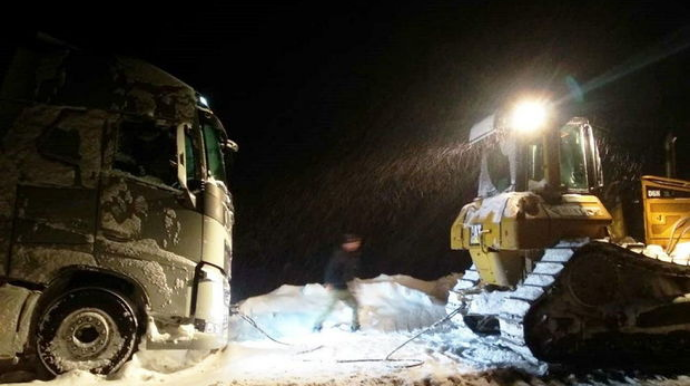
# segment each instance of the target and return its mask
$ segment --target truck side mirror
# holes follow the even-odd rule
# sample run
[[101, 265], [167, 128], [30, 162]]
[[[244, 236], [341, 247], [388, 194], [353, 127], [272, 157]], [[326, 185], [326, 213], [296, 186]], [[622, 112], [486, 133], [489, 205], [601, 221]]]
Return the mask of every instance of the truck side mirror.
[[228, 151], [229, 152], [238, 152], [239, 150], [239, 145], [235, 142], [231, 140], [226, 140], [222, 145], [224, 150]]

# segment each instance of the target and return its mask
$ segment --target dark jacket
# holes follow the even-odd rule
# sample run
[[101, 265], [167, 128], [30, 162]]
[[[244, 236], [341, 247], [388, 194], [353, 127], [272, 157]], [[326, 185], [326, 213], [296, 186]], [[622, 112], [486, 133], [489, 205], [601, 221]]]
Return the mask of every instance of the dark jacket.
[[353, 280], [358, 273], [359, 269], [359, 258], [361, 251], [347, 252], [339, 248], [334, 251], [334, 252], [327, 266], [325, 273], [325, 283], [330, 284], [336, 289], [347, 289], [347, 282]]

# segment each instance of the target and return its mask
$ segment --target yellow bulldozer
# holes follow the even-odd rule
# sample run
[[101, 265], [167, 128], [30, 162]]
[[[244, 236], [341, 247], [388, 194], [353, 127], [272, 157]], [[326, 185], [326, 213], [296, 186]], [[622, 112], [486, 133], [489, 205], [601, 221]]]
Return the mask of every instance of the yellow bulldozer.
[[690, 241], [690, 182], [674, 178], [641, 176], [641, 202], [645, 243], [634, 242], [625, 234], [621, 206], [605, 207], [601, 200], [606, 190], [595, 131], [586, 118], [568, 116], [567, 111], [538, 98], [507, 106], [473, 126], [470, 132], [470, 145], [481, 150], [481, 158], [477, 199], [463, 207], [451, 229], [451, 249], [469, 251], [473, 263], [449, 294], [448, 311], [461, 310], [456, 319], [481, 334], [500, 334], [502, 342], [528, 358], [554, 363], [586, 362], [596, 358], [628, 363], [642, 361], [690, 358], [690, 269], [688, 257], [681, 249]]

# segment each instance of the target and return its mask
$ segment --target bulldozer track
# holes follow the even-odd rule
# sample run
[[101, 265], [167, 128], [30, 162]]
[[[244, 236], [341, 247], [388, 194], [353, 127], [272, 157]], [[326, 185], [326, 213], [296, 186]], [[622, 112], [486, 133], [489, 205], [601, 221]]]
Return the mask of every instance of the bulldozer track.
[[[665, 360], [690, 357], [690, 300], [682, 301], [690, 298], [690, 267], [649, 258], [616, 245], [603, 242], [563, 242], [553, 248], [545, 249], [542, 258], [535, 262], [534, 268], [514, 290], [488, 292], [482, 285], [477, 271], [472, 267], [450, 293], [447, 309], [462, 308], [465, 325], [481, 334], [482, 324], [473, 325], [475, 318], [493, 319], [498, 322], [491, 332], [499, 334], [498, 344], [508, 348], [535, 364], [544, 361], [551, 363], [585, 362], [596, 356], [614, 362], [642, 362], [650, 358]], [[480, 301], [470, 310], [469, 304], [487, 294], [500, 297], [500, 303]]]
[[530, 361], [538, 362], [527, 345], [526, 332], [524, 325], [525, 317], [535, 304], [548, 293], [549, 288], [553, 286], [569, 261], [572, 257], [574, 252], [571, 247], [557, 248], [547, 249], [541, 261], [537, 262], [534, 270], [526, 278], [522, 284], [505, 299], [498, 315], [501, 337], [506, 345]]

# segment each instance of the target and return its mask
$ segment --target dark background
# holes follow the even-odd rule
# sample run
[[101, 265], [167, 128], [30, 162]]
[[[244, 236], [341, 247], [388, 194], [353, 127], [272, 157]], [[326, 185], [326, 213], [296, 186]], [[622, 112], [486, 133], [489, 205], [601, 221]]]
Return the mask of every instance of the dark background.
[[[299, 284], [321, 280], [322, 269], [334, 242], [342, 231], [358, 232], [365, 237], [365, 275], [404, 273], [429, 280], [464, 268], [468, 257], [449, 250], [449, 227], [462, 206], [475, 195], [476, 157], [462, 145], [473, 122], [487, 115], [506, 97], [530, 89], [549, 89], [555, 96], [567, 94], [566, 77], [571, 77], [587, 90], [578, 106], [608, 138], [604, 156], [615, 177], [663, 172], [662, 141], [668, 130], [688, 134], [690, 126], [689, 72], [690, 56], [683, 48], [690, 43], [688, 7], [684, 2], [524, 1], [474, 1], [468, 0], [407, 3], [303, 2], [185, 2], [179, 5], [111, 2], [77, 6], [25, 4], [6, 14], [3, 37], [11, 41], [40, 30], [80, 47], [142, 58], [181, 78], [204, 94], [240, 148], [231, 176], [237, 211], [233, 281], [235, 301], [270, 290], [283, 283]], [[690, 147], [680, 148], [679, 167], [687, 166]]]

